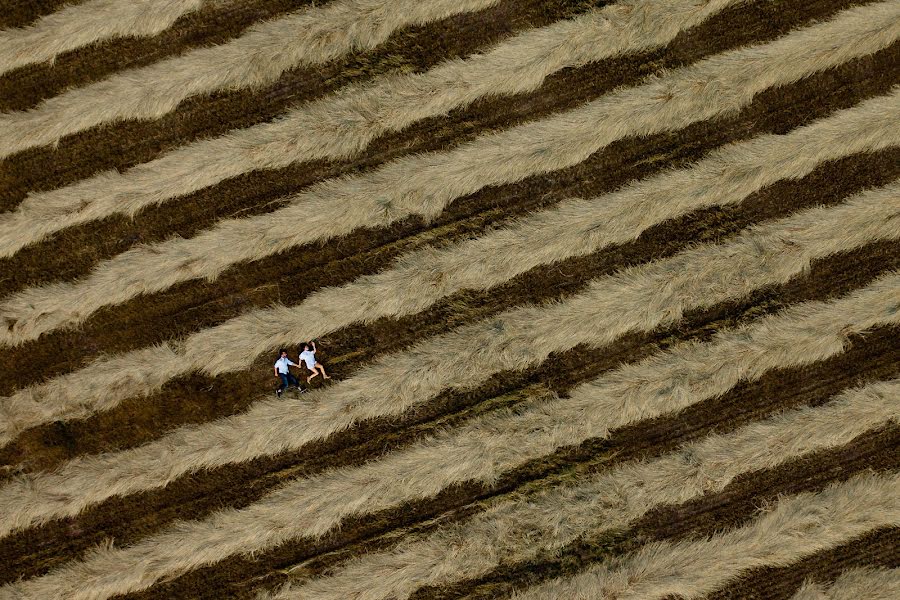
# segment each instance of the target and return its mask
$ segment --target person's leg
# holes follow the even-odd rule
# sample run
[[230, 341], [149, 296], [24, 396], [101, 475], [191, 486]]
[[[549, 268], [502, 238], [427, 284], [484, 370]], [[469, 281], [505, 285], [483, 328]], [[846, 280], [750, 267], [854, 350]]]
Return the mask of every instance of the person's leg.
[[298, 379], [291, 373], [289, 373], [287, 377], [290, 384], [297, 388], [299, 391], [300, 387], [300, 383]]
[[316, 367], [316, 368], [320, 370], [323, 377], [323, 379], [330, 379], [330, 376], [327, 375], [325, 371], [324, 366], [317, 362]]
[[279, 395], [288, 387], [289, 383], [287, 374], [282, 373], [278, 373], [281, 380], [281, 385], [278, 387], [277, 392]]
[[309, 370], [313, 373], [311, 375], [307, 377], [307, 383], [309, 384], [312, 378], [313, 378], [319, 375], [318, 371], [314, 368]]

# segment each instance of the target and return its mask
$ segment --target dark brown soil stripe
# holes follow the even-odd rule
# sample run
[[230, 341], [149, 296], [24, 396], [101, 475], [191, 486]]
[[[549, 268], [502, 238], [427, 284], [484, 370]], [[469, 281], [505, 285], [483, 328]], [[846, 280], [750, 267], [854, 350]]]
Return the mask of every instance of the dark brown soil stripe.
[[[361, 539], [364, 531], [383, 532], [410, 525], [410, 514], [420, 521], [450, 511], [440, 522], [463, 518], [478, 509], [471, 502], [502, 493], [507, 493], [528, 482], [530, 488], [546, 487], [556, 483], [554, 475], [570, 470], [578, 460], [587, 461], [586, 468], [601, 470], [628, 459], [647, 458], [673, 449], [682, 443], [705, 436], [713, 429], [729, 431], [754, 418], [764, 418], [787, 408], [822, 402], [848, 385], [847, 377], [858, 380], [868, 379], [844, 363], [829, 360], [823, 367], [837, 368], [844, 377], [843, 381], [829, 381], [826, 369], [814, 369], [804, 375], [822, 375], [826, 381], [818, 386], [809, 386], [802, 376], [803, 389], [796, 394], [786, 385], [777, 385], [771, 376], [761, 383], [777, 389], [781, 395], [773, 398], [762, 396], [758, 385], [744, 386], [719, 401], [708, 402], [674, 419], [658, 419], [646, 426], [635, 426], [618, 432], [605, 444], [587, 444], [582, 447], [560, 452], [544, 461], [536, 461], [507, 475], [492, 488], [471, 484], [457, 486], [431, 501], [411, 504], [372, 517], [347, 521], [338, 532], [318, 543], [290, 545], [256, 556], [252, 561], [242, 557], [230, 558], [222, 564], [189, 574], [171, 584], [165, 584], [146, 596], [136, 594], [132, 597], [151, 597], [160, 593], [168, 597], [203, 595], [201, 590], [214, 589], [231, 597], [251, 597], [261, 586], [270, 587], [284, 582], [283, 570], [298, 562], [341, 547], [340, 540]], [[634, 541], [614, 553], [627, 552], [648, 541], [693, 535], [706, 535], [722, 528], [740, 525], [751, 518], [760, 501], [774, 498], [780, 493], [796, 493], [805, 489], [820, 489], [827, 481], [839, 480], [865, 468], [894, 468], [900, 459], [890, 448], [900, 440], [900, 427], [894, 426], [882, 437], [873, 437], [862, 442], [852, 461], [838, 459], [832, 466], [822, 452], [812, 461], [796, 461], [803, 464], [785, 475], [777, 471], [739, 479], [716, 500], [703, 499], [671, 510], [654, 511], [644, 519], [645, 527], [630, 531], [626, 539]], [[894, 352], [885, 357], [875, 353], [878, 366], [866, 374], [873, 379], [900, 372], [895, 363], [900, 351], [895, 343]], [[376, 540], [309, 566], [309, 570], [334, 566], [334, 559], [345, 559], [389, 544]], [[575, 556], [585, 561], [578, 570], [599, 557], [589, 555], [590, 543], [575, 545]], [[654, 445], [644, 438], [669, 426], [673, 433], [660, 436]], [[739, 418], [723, 427], [720, 410], [725, 410]], [[507, 582], [523, 581], [522, 575], [504, 573], [497, 579]], [[602, 558], [609, 555], [607, 544], [598, 544]], [[752, 418], [742, 413], [755, 403]], [[733, 488], [743, 485], [743, 494], [735, 494]], [[892, 343], [886, 335], [875, 343]], [[522, 569], [526, 573], [536, 571], [531, 564]], [[462, 597], [473, 590], [461, 594], [453, 593], [445, 597]], [[494, 597], [495, 590], [490, 590], [483, 598]], [[670, 521], [678, 526], [664, 529]], [[856, 353], [850, 360], [862, 358]]]
[[[776, 370], [755, 383], [740, 385], [720, 399], [704, 402], [677, 415], [662, 417], [618, 430], [607, 440], [592, 440], [575, 448], [563, 449], [551, 457], [531, 464], [507, 476], [505, 483], [492, 488], [493, 492], [550, 487], [571, 477], [571, 472], [599, 472], [626, 460], [645, 459], [670, 451], [687, 442], [700, 439], [712, 432], [727, 433], [745, 424], [767, 418], [780, 411], [800, 406], [821, 404], [843, 389], [869, 381], [884, 379], [900, 372], [900, 367], [890, 365], [891, 356], [900, 356], [900, 345], [889, 340], [898, 330], [886, 328], [877, 331], [872, 337], [856, 338], [848, 354], [807, 368]], [[352, 557], [390, 547], [396, 537], [392, 530], [390, 535], [353, 543], [332, 553], [318, 555], [303, 566], [304, 576], [319, 575]], [[490, 584], [519, 577], [519, 571], [530, 572], [533, 563], [500, 569], [488, 576], [443, 589], [423, 591], [417, 597], [459, 597]], [[418, 529], [430, 529], [478, 511], [477, 504], [470, 503], [443, 513], [436, 523], [419, 524]], [[829, 373], [836, 368], [840, 381], [829, 380]], [[656, 521], [662, 520], [669, 511], [658, 511]], [[280, 575], [270, 574], [268, 579], [282, 583]], [[276, 568], [282, 569], [290, 566], [285, 561]], [[718, 515], [709, 512], [705, 518], [709, 520]], [[579, 543], [576, 556], [584, 551]], [[884, 354], [885, 344], [893, 347]], [[475, 486], [458, 486], [471, 490]], [[862, 348], [871, 341], [874, 346]], [[597, 551], [588, 549], [587, 556]], [[530, 482], [522, 489], [522, 481]]]
[[6, 29], [10, 28], [23, 27], [32, 23], [41, 17], [60, 10], [66, 6], [80, 4], [86, 0], [11, 0], [4, 3], [0, 15], [0, 28]]
[[[283, 169], [250, 173], [197, 192], [173, 202], [145, 210], [135, 220], [119, 216], [64, 230], [49, 238], [47, 242], [21, 250], [15, 257], [0, 260], [0, 296], [42, 281], [71, 279], [88, 272], [97, 262], [123, 252], [135, 244], [155, 242], [175, 234], [188, 237], [224, 218], [257, 214], [280, 208], [282, 198], [322, 179], [355, 173], [409, 153], [437, 150], [469, 140], [488, 129], [506, 127], [575, 106], [620, 85], [634, 83], [649, 73], [686, 64], [715, 52], [760, 40], [758, 28], [765, 39], [775, 38], [793, 26], [842, 7], [850, 0], [819, 1], [803, 7], [802, 19], [788, 11], [775, 10], [771, 4], [765, 3], [766, 11], [754, 4], [739, 6], [750, 15], [727, 14], [680, 36], [669, 49], [626, 57], [561, 72], [533, 94], [489, 99], [466, 110], [453, 111], [447, 118], [427, 119], [399, 133], [386, 136], [372, 143], [361, 157], [342, 162], [322, 161], [296, 164]], [[865, 61], [842, 67], [854, 79], [884, 78], [894, 83], [890, 65], [900, 59], [899, 43], [883, 67], [878, 60], [870, 72]], [[35, 165], [21, 168], [21, 173], [47, 173], [47, 169]], [[3, 180], [4, 163], [0, 163], [0, 188]], [[83, 156], [97, 156], [96, 147]], [[743, 22], [748, 26], [735, 28], [735, 22]], [[268, 99], [262, 105], [271, 106]]]
[[[365, 360], [403, 348], [424, 337], [434, 335], [464, 323], [475, 321], [522, 303], [559, 299], [577, 292], [591, 279], [655, 258], [668, 256], [698, 242], [716, 242], [760, 220], [782, 217], [796, 210], [820, 204], [834, 204], [865, 187], [880, 185], [900, 177], [900, 149], [873, 154], [858, 155], [824, 165], [800, 181], [783, 181], [759, 192], [738, 205], [699, 211], [647, 230], [637, 241], [557, 263], [552, 270], [540, 266], [496, 288], [479, 292], [467, 291], [450, 296], [424, 312], [399, 319], [383, 318], [368, 326], [353, 326], [324, 338], [321, 346], [334, 375], [340, 378], [352, 373]], [[199, 422], [241, 410], [272, 385], [266, 357], [262, 357], [251, 371], [232, 373], [212, 380], [198, 375], [178, 378], [149, 400], [137, 399], [84, 421], [50, 424], [25, 432], [16, 442], [0, 450], [0, 464], [26, 463], [33, 469], [46, 470], [62, 458], [72, 458], [74, 454], [94, 453], [133, 446], [158, 436], [164, 430], [188, 422]], [[8, 363], [21, 356], [21, 363], [8, 368], [9, 372], [27, 371], [36, 362], [46, 365], [60, 350], [61, 345], [46, 343], [3, 355]], [[55, 457], [48, 464], [45, 457]]]
[[[855, 474], [869, 470], [892, 471], [900, 467], [900, 454], [891, 451], [900, 441], [900, 427], [895, 424], [858, 437], [847, 445], [822, 451], [787, 463], [777, 468], [741, 476], [720, 493], [710, 494], [684, 504], [657, 508], [624, 530], [595, 535], [566, 547], [558, 555], [497, 569], [491, 575], [450, 587], [421, 589], [412, 597], [416, 600], [448, 600], [455, 598], [487, 599], [505, 597], [514, 591], [557, 577], [571, 577], [595, 563], [636, 550], [647, 543], [656, 541], [706, 537], [721, 531], [745, 526], [756, 517], [760, 506], [777, 500], [778, 496], [820, 491], [830, 483], [845, 481]], [[752, 576], [764, 572], [772, 577], [775, 572], [787, 575], [786, 580], [770, 579], [762, 589], [784, 588], [792, 571], [801, 577], [793, 591], [802, 583], [803, 563], [819, 563], [818, 557], [848, 555], [839, 548], [782, 569], [765, 569], [738, 580], [726, 589], [737, 593], [715, 594], [711, 598], [773, 598], [768, 595], [752, 595], [753, 585], [763, 581]], [[896, 547], [891, 551], [877, 547], [862, 564], [883, 562], [898, 554]], [[880, 531], [864, 537], [877, 539], [886, 532]]]
[[[363, 170], [408, 153], [438, 150], [475, 137], [485, 129], [504, 127], [579, 104], [619, 85], [634, 81], [664, 66], [677, 66], [678, 60], [660, 62], [665, 53], [661, 50], [651, 55], [638, 55], [562, 72], [533, 94], [486, 100], [467, 110], [454, 111], [448, 118], [427, 119], [408, 129], [373, 142], [362, 156], [348, 161], [319, 161], [299, 164], [283, 169], [251, 173], [198, 192], [162, 207], [147, 209], [134, 221], [120, 216], [62, 231], [45, 243], [25, 249], [11, 259], [0, 259], [0, 294], [5, 294], [24, 285], [48, 280], [69, 279], [85, 273], [99, 260], [118, 254], [137, 242], [146, 243], [176, 234], [187, 237], [223, 218], [238, 215], [243, 216], [273, 210], [280, 205], [272, 201], [320, 180]], [[54, 166], [34, 165], [10, 166], [14, 172], [43, 174], [39, 179], [47, 181]], [[121, 154], [106, 143], [99, 143], [78, 156], [96, 157], [96, 148], [109, 148], [113, 156]], [[204, 119], [217, 121], [218, 113], [195, 115], [190, 122], [195, 125]], [[398, 60], [386, 45], [383, 60], [393, 67]], [[449, 54], [443, 47], [429, 55], [435, 63]], [[16, 163], [14, 158], [0, 163], [0, 191], [3, 187], [4, 165]], [[733, 29], [732, 23], [716, 21], [727, 37]], [[274, 107], [273, 100], [267, 98], [251, 106]], [[68, 251], [70, 255], [67, 261], [53, 259], [54, 254]], [[477, 40], [480, 36], [458, 35], [455, 39], [472, 38]], [[421, 43], [403, 45], [405, 49], [421, 47]], [[686, 60], [690, 52], [672, 53]], [[241, 104], [241, 114], [248, 112], [250, 107]], [[127, 139], [145, 139], [136, 133]], [[449, 57], [463, 54], [451, 51]], [[717, 46], [711, 43], [709, 53]]]
[[252, 0], [248, 2], [233, 0], [227, 3], [211, 3], [181, 17], [167, 29], [156, 36], [106, 39], [56, 56], [53, 65], [45, 62], [25, 66], [0, 76], [0, 111], [18, 111], [32, 108], [43, 100], [58, 95], [70, 88], [79, 87], [105, 78], [118, 71], [145, 66], [199, 47], [221, 44], [237, 36], [254, 24], [306, 6], [313, 0]]
[[[699, 124], [682, 131], [645, 138], [623, 140], [598, 153], [580, 165], [549, 176], [531, 178], [514, 185], [490, 188], [455, 202], [436, 220], [427, 226], [414, 217], [383, 229], [358, 231], [339, 240], [230, 269], [213, 284], [203, 281], [186, 282], [165, 292], [99, 311], [76, 331], [57, 331], [0, 355], [0, 394], [34, 382], [39, 378], [71, 371], [99, 353], [121, 352], [184, 335], [192, 331], [214, 325], [254, 307], [265, 306], [275, 301], [293, 305], [320, 287], [337, 285], [382, 268], [400, 254], [433, 238], [438, 227], [445, 230], [437, 237], [445, 241], [476, 235], [500, 221], [552, 205], [566, 197], [596, 195], [665, 168], [683, 166], [720, 145], [764, 132], [784, 132], [890, 88], [894, 78], [873, 75], [883, 73], [880, 55], [869, 62], [843, 66], [840, 72], [829, 72], [787, 88], [761, 95], [747, 110], [727, 119]], [[896, 161], [890, 156], [878, 160], [880, 169], [870, 169], [874, 174], [894, 172]], [[40, 374], [26, 367], [39, 359], [44, 368]], [[865, 177], [864, 165], [853, 174], [852, 178]], [[130, 335], [121, 335], [123, 323], [127, 323]], [[900, 60], [900, 43], [892, 50]], [[43, 254], [33, 257], [33, 262], [47, 259]], [[313, 252], [317, 260], [308, 260]], [[183, 219], [190, 220], [189, 210]]]
[[[420, 314], [398, 319], [382, 319], [370, 325], [351, 327], [325, 338], [321, 344], [333, 373], [340, 378], [352, 373], [366, 359], [402, 348], [426, 336], [437, 334], [463, 323], [481, 319], [521, 303], [558, 299], [579, 291], [590, 279], [652, 258], [670, 255], [697, 241], [715, 241], [754, 222], [818, 203], [833, 203], [872, 181], [866, 168], [900, 164], [896, 157], [884, 156], [886, 163], [865, 155], [826, 165], [799, 182], [783, 182], [755, 195], [741, 205], [699, 212], [651, 229], [635, 242], [562, 262], [553, 269], [536, 269], [490, 291], [457, 293]], [[78, 455], [128, 448], [153, 439], [165, 430], [185, 423], [206, 421], [242, 410], [272, 385], [266, 357], [261, 358], [254, 369], [211, 379], [197, 375], [176, 379], [148, 400], [138, 399], [125, 402], [117, 408], [86, 420], [51, 424], [25, 432], [15, 442], [0, 451], [0, 464], [13, 465], [24, 463], [31, 470], [48, 470], [61, 461]], [[900, 252], [892, 256], [891, 249], [900, 247], [897, 242], [869, 246], [865, 259], [873, 269], [900, 268]], [[891, 177], [891, 168], [875, 168], [886, 178]]]
[[33, 148], [0, 162], [0, 210], [9, 210], [23, 199], [26, 192], [61, 187], [107, 169], [123, 170], [152, 159], [163, 152], [197, 139], [213, 137], [229, 131], [267, 121], [293, 107], [349, 84], [387, 73], [423, 71], [447, 59], [462, 57], [491, 46], [510, 35], [529, 28], [543, 26], [583, 11], [598, 3], [588, 0], [504, 0], [496, 6], [479, 12], [463, 14], [422, 26], [404, 29], [370, 52], [357, 52], [323, 65], [290, 70], [276, 82], [259, 88], [219, 92], [187, 98], [175, 111], [155, 121], [130, 121], [101, 125], [63, 139], [57, 148]]
[[[400, 418], [373, 421], [321, 443], [308, 445], [303, 450], [181, 478], [165, 489], [111, 500], [82, 513], [79, 517], [53, 522], [0, 541], [0, 563], [7, 566], [0, 574], [3, 579], [39, 573], [111, 535], [122, 545], [144, 536], [176, 518], [199, 518], [225, 506], [246, 506], [289, 478], [311, 475], [325, 468], [360, 464], [380, 454], [404, 447], [422, 436], [453, 425], [486, 409], [518, 400], [516, 390], [541, 384], [561, 393], [624, 362], [637, 360], [656, 350], [683, 339], [706, 339], [715, 331], [772, 312], [790, 303], [841, 295], [864, 284], [879, 271], [877, 258], [859, 253], [839, 255], [815, 265], [810, 275], [781, 288], [764, 291], [745, 301], [691, 314], [677, 327], [647, 334], [627, 336], [610, 347], [598, 349], [579, 348], [558, 356], [550, 363], [523, 372], [501, 373], [473, 391], [447, 393], [433, 402]], [[518, 470], [503, 479], [494, 492], [477, 485], [457, 486], [435, 500], [344, 525], [340, 532], [309, 549], [286, 548], [287, 555], [271, 553], [278, 564], [293, 564], [304, 558], [331, 550], [357, 538], [375, 533], [372, 523], [385, 523], [403, 514], [403, 526], [435, 513], [435, 507], [462, 506], [474, 498], [514, 488], [521, 482], [542, 476], [578, 458], [587, 459], [602, 451], [587, 443], [582, 450], [567, 450]], [[797, 369], [797, 388], [825, 396], [864, 378], [885, 378], [898, 371], [900, 351], [895, 329], [884, 329], [871, 333], [844, 354], [807, 369]], [[795, 384], [783, 371], [716, 401], [714, 410], [699, 413], [700, 426], [687, 417], [681, 435], [689, 438], [702, 434], [702, 421], [714, 415], [712, 426], [719, 429], [747, 418], [759, 418], [768, 411], [789, 405], [790, 387], [773, 391], [772, 386]], [[619, 455], [637, 440], [647, 437], [667, 448], [679, 440], [667, 432], [680, 430], [670, 423], [661, 427], [659, 436], [643, 433], [608, 442]], [[879, 248], [877, 255], [897, 256], [896, 248]], [[496, 396], [513, 393], [511, 398], [485, 403]], [[768, 395], [755, 401], [761, 408], [751, 405], [761, 389]]]
[[877, 531], [829, 551], [817, 554], [790, 566], [755, 570], [724, 588], [707, 597], [707, 600], [789, 600], [806, 580], [832, 583], [845, 570], [856, 568], [900, 568], [900, 528], [890, 528]]

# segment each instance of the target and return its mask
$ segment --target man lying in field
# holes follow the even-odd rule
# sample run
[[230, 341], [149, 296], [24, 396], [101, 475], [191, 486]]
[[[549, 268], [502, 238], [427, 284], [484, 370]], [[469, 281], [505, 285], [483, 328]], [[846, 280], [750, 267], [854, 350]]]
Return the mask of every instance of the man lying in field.
[[315, 341], [311, 341], [308, 343], [304, 343], [300, 345], [300, 349], [299, 360], [305, 363], [307, 367], [312, 373], [311, 375], [307, 377], [307, 383], [310, 383], [311, 379], [317, 376], [321, 373], [324, 379], [330, 379], [322, 365], [316, 361], [315, 355], [316, 351]]
[[279, 352], [279, 357], [274, 364], [275, 375], [281, 379], [281, 384], [276, 391], [276, 396], [280, 397], [285, 389], [292, 384], [299, 392], [303, 392], [300, 386], [299, 381], [294, 375], [290, 373], [289, 368], [291, 366], [299, 367], [300, 365], [290, 360], [287, 356], [287, 351], [283, 348]]

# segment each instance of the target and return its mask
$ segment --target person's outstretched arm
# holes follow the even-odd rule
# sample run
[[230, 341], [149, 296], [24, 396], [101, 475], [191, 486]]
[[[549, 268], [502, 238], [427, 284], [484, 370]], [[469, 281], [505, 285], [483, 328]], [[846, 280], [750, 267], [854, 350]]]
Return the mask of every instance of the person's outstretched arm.
[[316, 346], [314, 341], [311, 341], [310, 343], [312, 351], [315, 354], [317, 350], [316, 351]]

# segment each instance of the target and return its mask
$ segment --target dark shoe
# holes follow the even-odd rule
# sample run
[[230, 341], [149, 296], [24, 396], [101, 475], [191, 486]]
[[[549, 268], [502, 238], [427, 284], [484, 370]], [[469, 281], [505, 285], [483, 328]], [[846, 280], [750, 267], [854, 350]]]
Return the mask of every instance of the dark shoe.
[[282, 395], [282, 391], [281, 389], [277, 389], [276, 392], [276, 396], [280, 398]]

